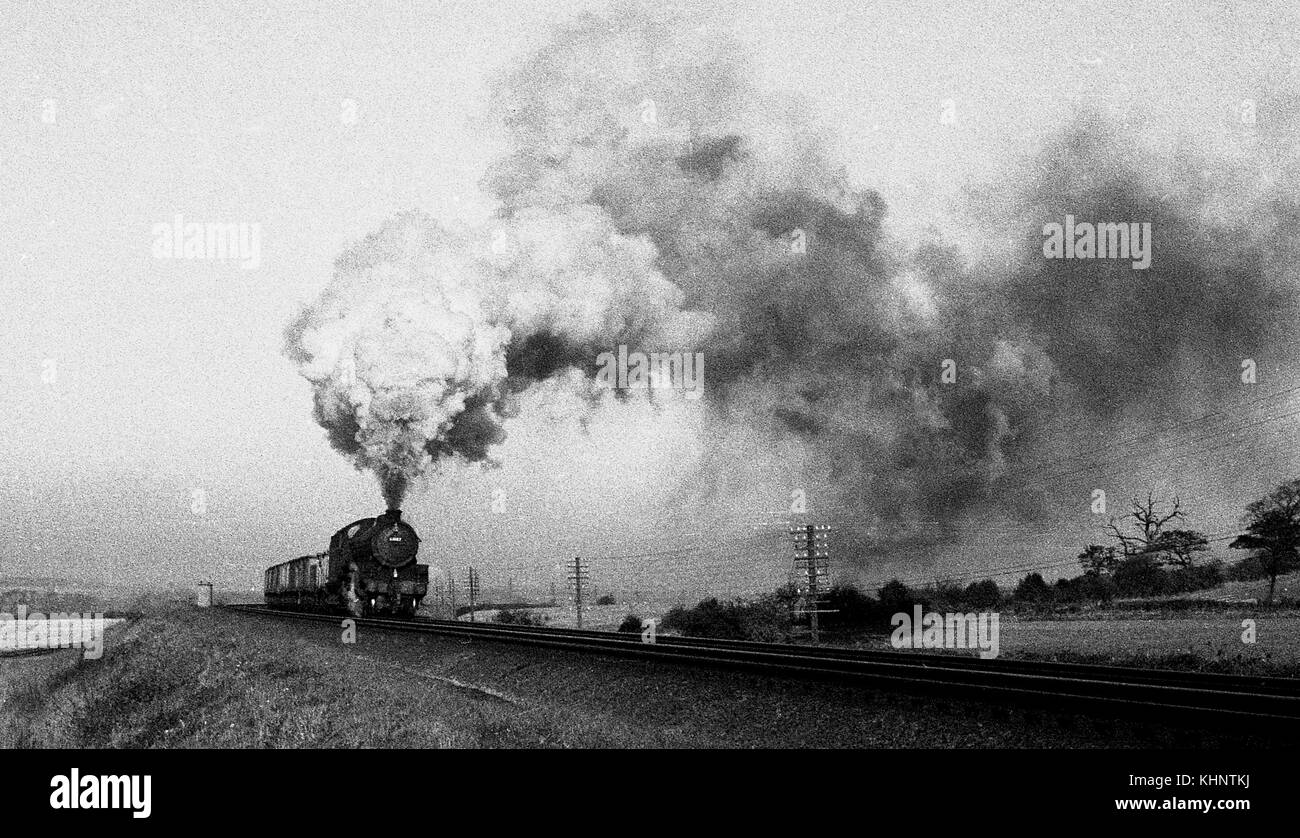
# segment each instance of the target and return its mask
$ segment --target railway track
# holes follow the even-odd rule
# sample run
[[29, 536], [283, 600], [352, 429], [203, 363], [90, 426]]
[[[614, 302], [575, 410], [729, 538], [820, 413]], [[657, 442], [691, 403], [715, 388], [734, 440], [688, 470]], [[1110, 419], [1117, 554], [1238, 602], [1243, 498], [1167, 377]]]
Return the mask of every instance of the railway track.
[[[1105, 717], [1140, 717], [1178, 725], [1243, 727], [1300, 737], [1300, 679], [1159, 670], [1085, 664], [977, 658], [946, 654], [860, 650], [843, 648], [665, 636], [660, 634], [654, 643], [644, 643], [638, 634], [422, 619], [412, 621], [356, 617], [356, 626], [397, 632], [433, 634], [659, 660], [699, 666], [729, 667], [789, 676], [845, 681], [948, 698], [962, 697], [1058, 712]], [[227, 605], [229, 610], [281, 619], [338, 623], [340, 616], [279, 610], [259, 605]]]

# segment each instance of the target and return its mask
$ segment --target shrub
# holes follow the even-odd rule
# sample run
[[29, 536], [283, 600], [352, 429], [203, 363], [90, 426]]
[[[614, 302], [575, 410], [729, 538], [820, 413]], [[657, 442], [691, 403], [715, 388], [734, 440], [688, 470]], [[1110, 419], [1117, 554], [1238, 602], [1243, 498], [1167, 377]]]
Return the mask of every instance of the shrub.
[[639, 633], [642, 628], [642, 621], [639, 616], [632, 614], [628, 614], [621, 623], [618, 628], [618, 632], [629, 633]]
[[1148, 596], [1164, 593], [1166, 589], [1166, 575], [1152, 559], [1146, 556], [1138, 555], [1123, 560], [1114, 572], [1114, 581], [1117, 593], [1121, 596]]
[[858, 590], [855, 586], [847, 584], [833, 586], [825, 597], [825, 606], [834, 613], [823, 614], [823, 624], [829, 628], [858, 628], [888, 619], [888, 614], [879, 602]]
[[884, 609], [890, 612], [905, 611], [910, 610], [912, 606], [917, 600], [912, 591], [898, 579], [894, 579], [879, 589], [878, 598]]
[[964, 604], [971, 608], [978, 609], [984, 609], [996, 606], [1000, 601], [1002, 596], [998, 586], [994, 580], [988, 579], [971, 583], [965, 590], [962, 597]]
[[1269, 574], [1260, 556], [1253, 554], [1227, 567], [1223, 572], [1224, 578], [1233, 581], [1252, 581], [1268, 577]]
[[935, 610], [946, 611], [950, 608], [940, 606], [951, 605], [955, 607], [964, 601], [965, 590], [959, 582], [948, 580], [937, 581], [933, 588], [935, 604]]
[[1166, 573], [1165, 590], [1169, 593], [1182, 593], [1202, 590], [1217, 587], [1222, 583], [1224, 577], [1222, 563], [1217, 561], [1198, 566], [1178, 568]]
[[1087, 573], [1071, 579], [1060, 579], [1055, 583], [1054, 597], [1058, 602], [1071, 603], [1088, 601], [1109, 602], [1114, 598], [1116, 591], [1114, 581], [1108, 576], [1097, 573]]
[[615, 597], [611, 594], [606, 594], [599, 597], [595, 600], [595, 605], [614, 605], [616, 602]]
[[1016, 587], [1012, 596], [1015, 601], [1029, 603], [1043, 603], [1052, 600], [1052, 591], [1039, 572], [1034, 572], [1025, 576]]
[[659, 625], [665, 630], [675, 631], [687, 636], [768, 641], [782, 640], [787, 636], [792, 622], [789, 599], [793, 592], [782, 591], [762, 596], [758, 601], [734, 600], [724, 602], [714, 598], [707, 599], [692, 607], [676, 606], [669, 610]]
[[544, 622], [542, 618], [530, 611], [525, 610], [515, 611], [503, 609], [497, 612], [494, 618], [494, 621], [501, 624], [509, 624], [527, 626], [541, 626]]

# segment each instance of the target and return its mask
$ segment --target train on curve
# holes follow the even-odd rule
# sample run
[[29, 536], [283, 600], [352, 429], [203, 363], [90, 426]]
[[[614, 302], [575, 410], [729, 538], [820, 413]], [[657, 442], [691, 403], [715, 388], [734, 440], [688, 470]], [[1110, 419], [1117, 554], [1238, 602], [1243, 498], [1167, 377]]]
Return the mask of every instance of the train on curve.
[[377, 517], [358, 520], [337, 531], [331, 539], [327, 551], [301, 557], [267, 568], [264, 575], [264, 598], [267, 603], [279, 607], [350, 614], [356, 616], [414, 616], [428, 590], [428, 566], [416, 563], [420, 540], [413, 527], [402, 520], [400, 510], [390, 509]]

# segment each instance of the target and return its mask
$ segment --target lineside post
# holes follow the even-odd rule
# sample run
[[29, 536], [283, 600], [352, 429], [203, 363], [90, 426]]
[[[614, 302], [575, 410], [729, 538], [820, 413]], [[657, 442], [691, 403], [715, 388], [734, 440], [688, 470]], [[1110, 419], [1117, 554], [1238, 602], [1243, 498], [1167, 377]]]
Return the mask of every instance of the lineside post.
[[468, 590], [470, 613], [470, 621], [475, 623], [475, 608], [478, 592], [479, 594], [479, 578], [475, 569], [472, 566], [468, 568]]
[[583, 628], [583, 585], [587, 575], [587, 570], [583, 565], [580, 557], [575, 556], [570, 566], [568, 577], [573, 588], [576, 613], [577, 628]]

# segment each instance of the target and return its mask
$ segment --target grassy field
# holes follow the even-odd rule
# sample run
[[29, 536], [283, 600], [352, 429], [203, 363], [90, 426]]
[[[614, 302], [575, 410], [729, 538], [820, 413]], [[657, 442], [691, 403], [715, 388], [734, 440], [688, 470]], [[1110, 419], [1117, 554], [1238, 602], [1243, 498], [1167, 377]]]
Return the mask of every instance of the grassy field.
[[[1244, 582], [1230, 581], [1217, 588], [1179, 595], [1137, 610], [1095, 605], [1074, 614], [1039, 620], [1026, 615], [1003, 617], [1001, 647], [1004, 656], [1224, 672], [1263, 674], [1288, 677], [1300, 677], [1300, 613], [1293, 607], [1266, 607], [1247, 603], [1253, 600], [1262, 602], [1268, 591], [1268, 579]], [[1300, 591], [1300, 572], [1278, 577], [1276, 598], [1293, 600]], [[1244, 642], [1246, 619], [1254, 622], [1253, 642]]]
[[[1242, 581], [1228, 580], [1219, 587], [1210, 591], [1182, 594], [1181, 598], [1213, 598], [1228, 601], [1236, 601], [1256, 599], [1262, 602], [1269, 592], [1269, 579], [1258, 579], [1256, 580]], [[1278, 600], [1300, 600], [1300, 572], [1279, 575], [1273, 596]]]
[[0, 746], [8, 748], [53, 747], [475, 747], [618, 746], [628, 742], [627, 732], [554, 715], [521, 714], [508, 697], [457, 683], [454, 679], [432, 680], [377, 666], [340, 645], [334, 648], [252, 630], [237, 617], [219, 611], [179, 610], [169, 614], [144, 618], [111, 631], [103, 659], [87, 662], [74, 652], [0, 661]]
[[[1005, 614], [1000, 622], [1000, 657], [1116, 664], [1117, 665], [1300, 677], [1300, 618], [1256, 615], [1255, 643], [1242, 642], [1241, 616], [1089, 620], [1028, 620]], [[892, 649], [886, 633], [856, 636], [848, 645], [879, 650]], [[951, 654], [975, 654], [964, 650]]]

